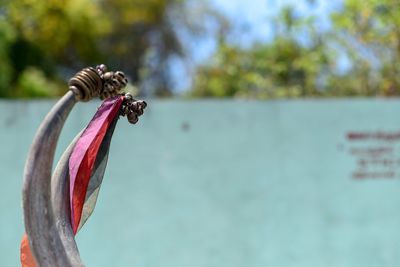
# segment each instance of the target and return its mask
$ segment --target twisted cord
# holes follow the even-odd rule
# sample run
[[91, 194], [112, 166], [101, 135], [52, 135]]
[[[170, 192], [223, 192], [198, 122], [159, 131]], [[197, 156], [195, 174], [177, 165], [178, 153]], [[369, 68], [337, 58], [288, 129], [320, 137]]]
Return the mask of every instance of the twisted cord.
[[89, 67], [90, 68], [85, 68], [77, 73], [74, 77], [69, 80], [69, 89], [75, 93], [77, 99], [81, 101], [86, 102], [93, 98], [93, 97], [98, 96], [103, 86], [103, 82], [101, 78], [95, 68]]
[[[127, 85], [128, 81], [123, 72], [119, 71], [114, 72], [108, 71], [106, 65], [102, 64], [95, 67], [90, 67], [86, 68], [77, 73], [69, 82], [69, 89], [74, 92], [77, 100], [86, 102], [95, 97], [100, 97], [101, 100], [119, 95], [120, 95], [120, 91]], [[145, 101], [134, 99], [131, 94], [128, 93], [124, 94], [124, 99], [121, 109], [120, 116], [126, 116], [131, 125], [137, 123], [139, 118], [143, 113], [147, 105]]]
[[111, 71], [107, 72], [107, 67], [103, 63], [95, 68], [92, 67], [86, 68], [77, 73], [74, 77], [70, 79], [69, 84], [69, 89], [75, 93], [76, 97], [79, 101], [86, 102], [93, 98], [98, 96], [101, 100], [118, 95], [123, 88], [127, 85], [128, 81], [123, 72], [119, 71], [113, 72]]

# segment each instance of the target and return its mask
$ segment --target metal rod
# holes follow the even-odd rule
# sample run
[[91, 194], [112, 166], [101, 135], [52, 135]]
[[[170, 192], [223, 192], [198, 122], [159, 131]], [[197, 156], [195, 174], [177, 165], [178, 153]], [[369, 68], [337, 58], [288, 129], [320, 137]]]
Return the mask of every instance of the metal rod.
[[75, 95], [72, 91], [68, 91], [56, 104], [47, 115], [38, 130], [31, 146], [25, 166], [23, 188], [23, 204], [25, 227], [30, 243], [30, 247], [38, 265], [42, 267], [68, 267], [77, 266], [72, 263], [66, 252], [63, 248], [63, 244], [57, 229], [51, 202], [51, 173], [53, 160], [57, 142], [62, 128], [65, 122], [67, 117], [77, 101]]

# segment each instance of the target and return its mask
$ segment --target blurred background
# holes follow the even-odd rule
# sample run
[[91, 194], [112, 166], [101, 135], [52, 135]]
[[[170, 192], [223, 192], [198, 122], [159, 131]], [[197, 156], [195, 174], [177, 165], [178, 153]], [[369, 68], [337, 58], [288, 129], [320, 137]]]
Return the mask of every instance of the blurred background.
[[[21, 193], [24, 162], [36, 129], [57, 98], [66, 93], [68, 79], [82, 68], [104, 63], [112, 70], [124, 70], [130, 83], [126, 90], [148, 102], [148, 108], [136, 126], [129, 125], [123, 118], [118, 124], [111, 146], [109, 161], [96, 210], [76, 239], [86, 266], [200, 267], [329, 266], [391, 267], [400, 265], [399, 203], [400, 159], [400, 2], [395, 0], [213, 0], [48, 0], [0, 0], [0, 189], [0, 266], [19, 266], [19, 242], [24, 231], [21, 204]], [[56, 161], [71, 140], [89, 122], [100, 102], [99, 100], [77, 105], [68, 118], [57, 148]]]
[[103, 62], [113, 69], [120, 69], [126, 72], [132, 85], [131, 90], [139, 95], [149, 97], [227, 97], [261, 99], [311, 97], [386, 96], [395, 96], [399, 94], [398, 60], [400, 56], [399, 5], [398, 1], [364, 1], [350, 0], [320, 1], [314, 0], [286, 1], [262, 0], [249, 1], [239, 0], [196, 1], [190, 0], [114, 0], [71, 0], [63, 1], [3, 0], [0, 10], [0, 72], [0, 98], [56, 97], [64, 93], [66, 81], [79, 69]]

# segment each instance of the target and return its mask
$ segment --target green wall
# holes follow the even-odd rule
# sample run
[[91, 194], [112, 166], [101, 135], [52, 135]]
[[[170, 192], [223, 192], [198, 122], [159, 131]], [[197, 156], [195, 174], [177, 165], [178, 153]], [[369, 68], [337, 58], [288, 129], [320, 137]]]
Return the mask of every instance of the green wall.
[[[89, 267], [129, 266], [136, 267], [263, 267], [267, 266], [284, 267], [369, 267], [400, 266], [400, 101], [378, 100], [322, 100], [256, 102], [234, 101], [148, 101], [149, 106], [137, 125], [131, 126], [124, 117], [119, 121], [111, 146], [109, 162], [96, 210], [77, 238], [82, 257]], [[0, 103], [0, 168], [2, 185], [0, 189], [0, 266], [18, 266], [19, 241], [23, 231], [21, 204], [21, 189], [24, 160], [36, 128], [53, 103], [45, 101], [4, 102]], [[79, 104], [71, 114], [62, 133], [57, 156], [89, 120], [100, 102], [86, 104]]]

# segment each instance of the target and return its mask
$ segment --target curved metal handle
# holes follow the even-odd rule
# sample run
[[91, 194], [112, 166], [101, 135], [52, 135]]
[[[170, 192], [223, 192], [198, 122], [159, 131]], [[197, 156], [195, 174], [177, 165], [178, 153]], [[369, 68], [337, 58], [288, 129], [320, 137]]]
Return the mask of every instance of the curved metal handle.
[[[67, 180], [68, 157], [71, 152], [74, 142], [69, 147], [62, 157], [55, 172], [52, 183], [51, 173], [55, 150], [60, 133], [68, 115], [78, 100], [86, 102], [96, 96], [100, 97], [101, 99], [117, 95], [122, 88], [126, 86], [127, 80], [122, 72], [106, 72], [106, 65], [100, 65], [95, 68], [86, 68], [76, 74], [69, 82], [69, 90], [55, 105], [47, 115], [38, 129], [29, 152], [25, 166], [23, 188], [23, 206], [25, 227], [32, 253], [38, 265], [45, 267], [61, 267], [84, 266], [80, 258], [78, 249], [76, 245], [69, 218], [69, 208], [64, 201], [68, 201], [68, 188], [65, 184]], [[52, 190], [56, 193], [61, 191], [60, 198], [52, 194]]]
[[39, 266], [50, 267], [63, 266], [67, 267], [71, 266], [84, 266], [76, 262], [72, 262], [70, 257], [63, 248], [63, 243], [58, 232], [55, 221], [51, 200], [51, 173], [55, 150], [59, 135], [67, 117], [77, 101], [74, 93], [70, 90], [55, 105], [44, 119], [37, 132], [29, 152], [25, 167], [23, 189], [23, 204], [25, 227], [33, 254]]

